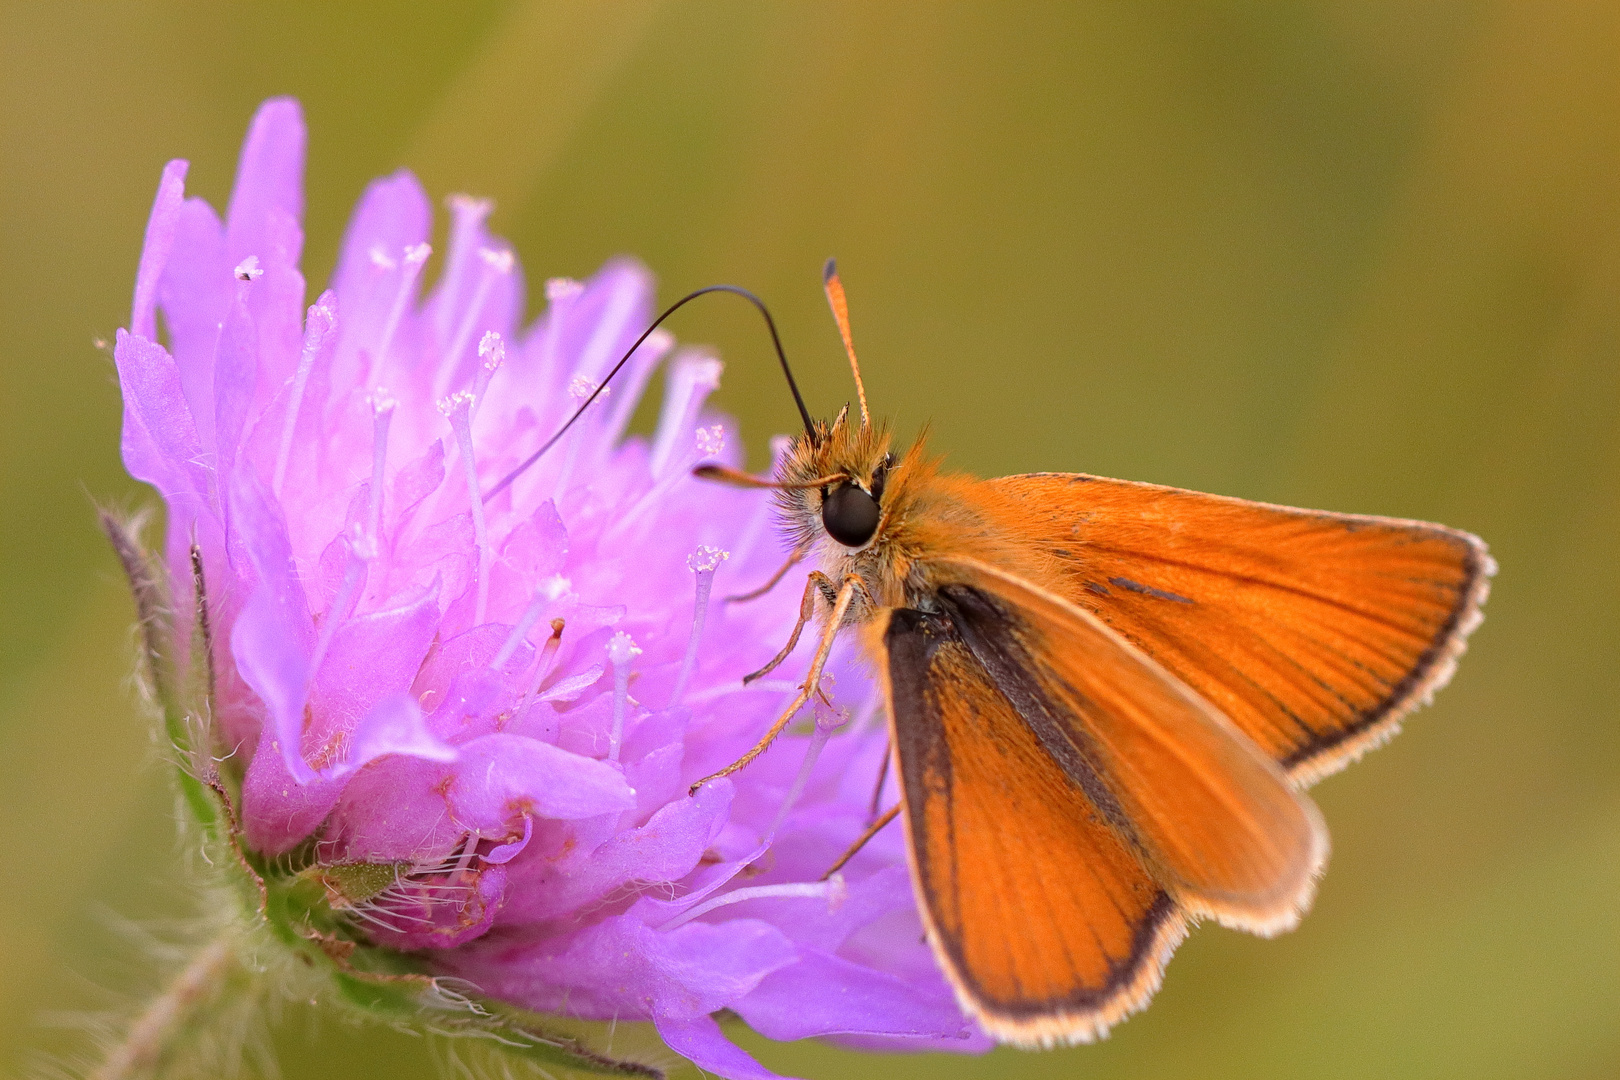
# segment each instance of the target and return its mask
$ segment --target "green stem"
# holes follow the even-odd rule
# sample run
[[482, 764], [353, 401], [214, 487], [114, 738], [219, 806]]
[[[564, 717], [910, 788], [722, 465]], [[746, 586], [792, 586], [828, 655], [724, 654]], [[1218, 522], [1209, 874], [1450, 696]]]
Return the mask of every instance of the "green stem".
[[228, 929], [202, 948], [159, 996], [132, 1023], [124, 1040], [110, 1050], [98, 1069], [90, 1075], [90, 1080], [125, 1080], [145, 1074], [156, 1065], [176, 1034], [186, 1029], [189, 1016], [211, 999], [238, 966], [236, 951], [237, 933]]

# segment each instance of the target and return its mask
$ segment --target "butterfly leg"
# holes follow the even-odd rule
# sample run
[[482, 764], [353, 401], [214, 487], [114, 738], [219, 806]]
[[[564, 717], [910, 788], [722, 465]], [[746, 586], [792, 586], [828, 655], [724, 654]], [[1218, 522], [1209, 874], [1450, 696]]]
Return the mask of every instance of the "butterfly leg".
[[888, 774], [893, 750], [892, 740], [886, 740], [884, 752], [871, 798], [868, 815], [868, 822], [875, 821], [878, 816], [878, 807]]
[[846, 850], [824, 874], [820, 880], [825, 881], [844, 866], [880, 831], [897, 817], [902, 804], [897, 803], [869, 825], [859, 838]]
[[808, 546], [800, 546], [794, 550], [778, 570], [761, 586], [748, 592], [725, 597], [723, 603], [737, 603], [750, 601], [768, 593], [778, 584], [791, 568], [801, 562], [808, 552]]
[[815, 600], [818, 593], [824, 593], [830, 582], [825, 575], [816, 570], [810, 574], [802, 597], [798, 619], [788, 641], [775, 657], [763, 667], [743, 677], [742, 681], [745, 686], [767, 675], [782, 663], [796, 647], [803, 629], [813, 615]]
[[[850, 575], [836, 592], [831, 612], [804, 682], [788, 707], [754, 747], [733, 763], [691, 785], [690, 791], [694, 792], [708, 782], [738, 771], [763, 752], [786, 727], [811, 696], [819, 690], [819, 682], [834, 639], [843, 622], [857, 590], [865, 590], [859, 578]], [[805, 611], [813, 612], [814, 595], [831, 587], [831, 580], [818, 571], [811, 574], [801, 612], [801, 619], [783, 655], [790, 651], [808, 617]]]

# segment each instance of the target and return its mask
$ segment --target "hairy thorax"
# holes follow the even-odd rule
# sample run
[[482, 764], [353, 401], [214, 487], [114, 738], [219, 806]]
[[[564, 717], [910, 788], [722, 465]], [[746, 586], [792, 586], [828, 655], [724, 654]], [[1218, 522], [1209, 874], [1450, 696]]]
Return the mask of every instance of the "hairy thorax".
[[[839, 585], [852, 575], [862, 584], [844, 619], [845, 625], [870, 620], [878, 609], [903, 607], [932, 612], [937, 588], [954, 579], [950, 563], [953, 556], [969, 556], [1040, 580], [1039, 556], [1018, 540], [1011, 524], [1021, 509], [1002, 492], [970, 476], [941, 471], [938, 459], [928, 455], [922, 436], [900, 456], [891, 451], [891, 435], [886, 427], [851, 426], [845, 409], [830, 425], [817, 424], [816, 437], [799, 436], [778, 468], [777, 479], [784, 484], [807, 485], [778, 492], [778, 511], [797, 552], [827, 576], [823, 588], [830, 604]], [[877, 499], [881, 512], [872, 538], [856, 548], [837, 542], [823, 527], [823, 505], [830, 488], [849, 481]], [[838, 478], [822, 486], [811, 483], [821, 478]]]

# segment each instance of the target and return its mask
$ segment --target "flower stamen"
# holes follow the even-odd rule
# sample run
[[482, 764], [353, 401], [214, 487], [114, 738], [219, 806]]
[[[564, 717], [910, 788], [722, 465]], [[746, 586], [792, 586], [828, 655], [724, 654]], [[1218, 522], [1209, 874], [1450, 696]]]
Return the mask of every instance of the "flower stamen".
[[374, 545], [381, 545], [381, 522], [384, 494], [384, 484], [390, 423], [398, 403], [385, 388], [377, 387], [368, 398], [374, 417], [373, 459], [368, 508], [368, 533]]
[[633, 658], [643, 653], [628, 633], [620, 631], [614, 634], [607, 648], [608, 659], [613, 669], [614, 679], [612, 726], [610, 734], [608, 759], [615, 762], [619, 760], [628, 701], [628, 688]]
[[328, 290], [308, 309], [302, 347], [289, 398], [272, 478], [272, 491], [279, 497], [290, 458], [290, 453], [303, 398], [314, 362], [328, 339], [335, 325], [335, 294]]
[[[824, 707], [819, 701], [814, 706], [815, 722], [810, 741], [803, 760], [793, 783], [790, 787], [763, 841], [766, 846], [772, 842], [776, 833], [804, 790], [810, 775], [830, 736], [849, 721], [850, 717], [847, 711]], [[823, 676], [823, 683], [831, 677]]]
[[660, 479], [664, 477], [681, 442], [694, 430], [699, 413], [709, 394], [719, 387], [723, 364], [717, 359], [701, 355], [678, 361], [669, 375], [669, 383], [655, 436], [650, 466], [652, 474]]
[[432, 251], [430, 244], [421, 243], [404, 248], [401, 273], [395, 296], [372, 356], [372, 362], [367, 381], [373, 383], [378, 379], [386, 364], [390, 346], [406, 309], [415, 293], [415, 286], [422, 267]]
[[835, 909], [848, 894], [842, 875], [835, 874], [825, 882], [781, 884], [740, 888], [708, 900], [684, 912], [658, 927], [659, 932], [667, 932], [717, 908], [753, 899], [786, 898], [826, 899], [829, 910]]
[[[580, 442], [585, 437], [584, 432], [586, 424], [582, 422], [575, 425], [573, 430], [568, 434], [564, 459], [553, 495], [554, 501], [559, 505], [570, 481], [577, 460]], [[596, 384], [582, 376], [575, 376], [568, 385], [568, 394], [576, 401], [588, 401], [597, 389]], [[612, 393], [612, 387], [604, 387], [591, 406], [591, 415], [595, 415], [597, 409], [606, 403]], [[581, 417], [582, 421], [589, 418]]]
[[472, 416], [475, 417], [483, 402], [491, 378], [505, 360], [505, 347], [503, 337], [496, 331], [487, 331], [483, 336], [478, 347], [478, 355], [483, 361], [476, 376], [473, 391]]
[[494, 209], [494, 200], [459, 193], [448, 196], [445, 201], [451, 212], [450, 245], [444, 276], [438, 287], [440, 301], [437, 330], [441, 341], [448, 335], [450, 313], [458, 308], [466, 268], [469, 264], [471, 251], [478, 242], [483, 223]]
[[545, 287], [549, 307], [540, 350], [539, 375], [542, 385], [550, 385], [555, 380], [558, 363], [558, 347], [563, 325], [574, 302], [584, 291], [584, 285], [571, 278], [552, 278], [547, 281]]
[[548, 596], [543, 587], [536, 587], [529, 603], [496, 655], [491, 659], [489, 666], [493, 671], [503, 667], [519, 647], [553, 598]]
[[476, 544], [478, 549], [475, 611], [474, 626], [483, 625], [487, 614], [491, 552], [487, 534], [483, 502], [479, 487], [470, 424], [471, 394], [462, 390], [439, 402], [439, 409], [449, 422], [455, 435], [469, 492]]
[[373, 541], [356, 525], [347, 536], [349, 555], [343, 578], [338, 591], [328, 611], [310, 661], [308, 678], [311, 685], [317, 675], [339, 627], [347, 619], [364, 583], [369, 562], [375, 556], [376, 550]]
[[449, 386], [459, 367], [459, 359], [471, 340], [477, 319], [481, 316], [491, 290], [497, 280], [510, 274], [514, 264], [513, 252], [506, 249], [481, 248], [478, 253], [484, 267], [473, 296], [466, 307], [464, 316], [453, 337], [449, 346], [440, 358], [437, 385], [440, 392]]
[[730, 552], [704, 545], [698, 548], [687, 560], [687, 565], [694, 573], [696, 581], [692, 629], [670, 702], [671, 708], [680, 703], [694, 669], [705, 622], [714, 575], [719, 565], [730, 557]]

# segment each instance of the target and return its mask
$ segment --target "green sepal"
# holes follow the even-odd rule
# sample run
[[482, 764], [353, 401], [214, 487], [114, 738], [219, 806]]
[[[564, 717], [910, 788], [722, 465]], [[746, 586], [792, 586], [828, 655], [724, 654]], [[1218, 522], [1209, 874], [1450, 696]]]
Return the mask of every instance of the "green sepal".
[[[160, 713], [164, 737], [175, 759], [177, 788], [188, 811], [208, 839], [217, 839], [222, 815], [219, 798], [202, 777], [213, 769], [209, 746], [209, 720], [212, 708], [211, 677], [204, 694], [187, 693], [178, 672], [177, 630], [171, 583], [159, 557], [143, 547], [138, 537], [140, 518], [125, 520], [105, 510], [100, 513], [101, 525], [126, 574], [135, 608], [140, 638], [143, 682]], [[193, 669], [200, 663], [212, 668], [206, 618], [196, 620], [202, 640], [190, 649]], [[200, 558], [194, 561], [200, 586]], [[199, 762], [207, 762], [209, 769], [199, 769]]]
[[409, 864], [396, 862], [386, 863], [347, 862], [317, 866], [306, 872], [313, 875], [332, 893], [348, 904], [360, 904], [371, 900], [398, 881], [401, 875], [409, 868]]

